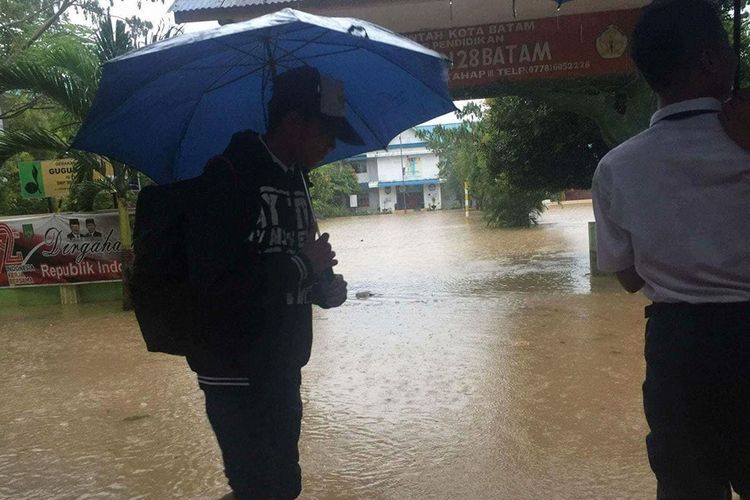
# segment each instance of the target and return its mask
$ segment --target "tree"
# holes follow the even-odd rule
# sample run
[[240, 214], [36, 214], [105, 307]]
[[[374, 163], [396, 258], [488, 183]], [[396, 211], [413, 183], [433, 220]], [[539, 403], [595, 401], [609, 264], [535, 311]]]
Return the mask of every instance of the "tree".
[[[643, 79], [637, 74], [631, 75], [535, 82], [503, 82], [497, 85], [493, 92], [494, 96], [513, 96], [533, 99], [534, 101], [548, 104], [557, 110], [575, 114], [592, 121], [599, 127], [603, 141], [611, 149], [648, 127], [650, 118], [656, 109], [656, 97]], [[741, 24], [742, 40], [741, 50], [742, 54], [741, 61], [742, 87], [750, 86], [750, 51], [748, 22], [744, 18]], [[717, 0], [718, 5], [725, 17], [725, 24], [731, 37], [733, 22], [733, 8], [734, 0]], [[742, 10], [745, 11], [750, 2], [746, 0], [742, 0]]]
[[[649, 120], [656, 108], [655, 95], [640, 76], [619, 78], [590, 79], [532, 84], [509, 84], [507, 89], [517, 96], [491, 100], [488, 127], [491, 137], [487, 144], [488, 161], [494, 172], [506, 172], [511, 185], [524, 189], [540, 188], [553, 191], [576, 187], [582, 188], [590, 186], [590, 180], [599, 161], [608, 150], [648, 127]], [[750, 84], [749, 35], [747, 22], [743, 22], [740, 68], [743, 88]], [[720, 6], [725, 14], [725, 24], [731, 33], [733, 0], [721, 0]]]
[[445, 185], [448, 191], [463, 199], [464, 181], [468, 182], [470, 193], [483, 211], [483, 215], [488, 225], [495, 227], [527, 227], [536, 223], [539, 216], [544, 209], [542, 201], [546, 196], [546, 192], [536, 189], [525, 189], [512, 185], [506, 172], [490, 169], [487, 154], [489, 143], [492, 139], [492, 123], [488, 119], [486, 108], [471, 102], [457, 114], [462, 120], [458, 126], [438, 126], [428, 132], [418, 130], [417, 135], [426, 141], [428, 149], [432, 150], [439, 158], [438, 166], [441, 178], [446, 180]]
[[517, 188], [508, 182], [502, 174], [492, 179], [485, 189], [486, 194], [483, 213], [488, 225], [494, 227], [529, 227], [537, 224], [539, 217], [545, 209], [543, 201], [549, 193], [541, 190], [526, 190]]
[[596, 124], [588, 118], [566, 111], [561, 111], [550, 105], [530, 98], [507, 97], [489, 100], [489, 109], [485, 116], [487, 137], [483, 144], [483, 151], [491, 171], [497, 174], [504, 173], [509, 186], [525, 191], [544, 191], [552, 193], [572, 188], [583, 189], [590, 188], [592, 176], [600, 160], [609, 150]]
[[0, 0], [0, 48], [2, 59], [6, 61], [9, 57], [17, 55], [32, 46], [32, 44], [50, 32], [56, 32], [60, 26], [58, 22], [65, 11], [74, 3], [69, 0], [59, 2], [48, 0]]
[[[29, 107], [24, 113], [8, 123], [7, 129], [0, 133], [0, 163], [4, 163], [9, 159], [21, 153], [33, 153], [35, 157], [58, 158], [66, 154], [69, 142], [89, 108], [98, 83], [98, 62], [89, 47], [74, 37], [67, 37], [41, 50], [31, 49], [13, 61], [0, 66], [0, 91], [13, 96], [19, 101], [25, 99], [55, 110], [55, 115], [46, 114], [46, 120], [28, 120], [36, 106]], [[83, 163], [96, 163], [95, 159], [76, 152], [71, 153]]]
[[481, 141], [484, 133], [482, 120], [484, 109], [481, 105], [474, 103], [469, 103], [456, 113], [461, 122], [457, 125], [439, 125], [429, 130], [417, 130], [416, 134], [438, 158], [439, 175], [444, 181], [444, 189], [458, 200], [464, 200], [464, 182], [469, 181], [472, 186], [481, 186], [485, 181], [477, 146]]
[[[74, 180], [68, 208], [80, 210], [91, 210], [98, 194], [103, 191], [113, 193], [119, 214], [121, 244], [123, 249], [123, 302], [129, 308], [128, 281], [132, 241], [128, 207], [129, 184], [136, 175], [134, 171], [118, 161], [111, 161], [113, 175], [107, 175], [106, 159], [97, 155], [68, 149], [68, 145], [80, 126], [93, 102], [100, 78], [100, 65], [108, 59], [128, 52], [147, 39], [143, 33], [150, 24], [136, 23], [134, 30], [130, 30], [124, 21], [118, 20], [113, 24], [110, 14], [99, 17], [97, 30], [89, 40], [73, 36], [57, 40], [43, 51], [31, 49], [0, 66], [0, 92], [12, 92], [18, 96], [52, 103], [61, 113], [67, 123], [53, 129], [36, 126], [10, 128], [0, 134], [0, 164], [21, 153], [36, 151], [48, 158], [71, 157], [76, 161]], [[177, 30], [170, 29], [164, 32], [159, 31], [162, 37], [172, 36]], [[99, 172], [103, 177], [95, 181], [93, 172]]]
[[348, 200], [349, 195], [359, 193], [359, 187], [354, 169], [347, 162], [339, 161], [316, 169], [310, 172], [310, 188], [313, 207], [317, 214], [324, 217], [347, 214]]
[[[741, 78], [740, 83], [740, 88], [748, 88], [750, 85], [750, 29], [746, 17], [742, 17], [740, 21], [740, 62], [739, 69]], [[734, 41], [734, 29], [735, 25], [734, 16], [734, 0], [719, 0], [720, 6], [724, 16], [724, 23], [732, 41]], [[750, 2], [748, 0], [741, 1], [741, 11], [745, 13]]]
[[[0, 47], [5, 58], [23, 53], [27, 49], [50, 32], [60, 29], [60, 25], [67, 21], [67, 14], [72, 11], [82, 12], [85, 18], [93, 20], [99, 19], [107, 13], [107, 7], [114, 5], [114, 0], [0, 0]], [[151, 29], [150, 23], [144, 22], [134, 16], [126, 21], [131, 25], [141, 25], [147, 31]], [[142, 6], [143, 0], [137, 0], [136, 5], [139, 10]], [[145, 0], [153, 3], [160, 2], [164, 4], [164, 0]], [[137, 26], [131, 26], [137, 32]], [[122, 2], [131, 0], [119, 0]]]

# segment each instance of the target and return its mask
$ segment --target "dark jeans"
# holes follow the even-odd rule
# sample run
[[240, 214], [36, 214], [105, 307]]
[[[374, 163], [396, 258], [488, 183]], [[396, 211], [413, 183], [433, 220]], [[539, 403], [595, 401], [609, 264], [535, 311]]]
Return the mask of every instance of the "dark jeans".
[[657, 499], [662, 500], [707, 500], [731, 498], [731, 488], [743, 496], [750, 498], [750, 303], [718, 304], [668, 304], [658, 303], [647, 308], [646, 346], [645, 353], [647, 368], [643, 390], [645, 414], [650, 428], [647, 443], [649, 461], [658, 481]]
[[205, 394], [207, 415], [222, 452], [226, 477], [236, 497], [243, 500], [274, 498], [278, 500], [295, 499], [301, 492], [301, 470], [298, 463], [299, 459], [298, 446], [302, 413], [302, 403], [300, 397], [300, 370], [293, 370], [282, 374], [264, 376], [262, 380], [250, 382], [250, 386], [217, 386], [200, 384]]

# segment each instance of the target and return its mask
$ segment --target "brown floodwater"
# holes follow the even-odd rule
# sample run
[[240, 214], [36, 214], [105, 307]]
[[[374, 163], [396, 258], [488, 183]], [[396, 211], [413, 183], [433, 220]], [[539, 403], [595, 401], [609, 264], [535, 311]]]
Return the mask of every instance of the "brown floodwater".
[[[655, 485], [646, 460], [641, 397], [644, 298], [621, 292], [612, 278], [589, 277], [586, 221], [593, 220], [590, 204], [553, 207], [536, 228], [521, 230], [486, 229], [477, 213], [467, 221], [459, 211], [343, 218], [322, 222], [341, 260], [339, 268], [350, 283], [350, 300], [339, 309], [315, 312], [315, 343], [311, 362], [303, 371], [304, 422], [300, 445], [305, 499], [653, 499]], [[0, 394], [0, 498], [46, 499], [89, 498], [217, 498], [227, 492], [218, 449], [203, 411], [203, 395], [181, 358], [146, 353], [132, 314], [119, 311], [116, 303], [66, 306], [0, 309]], [[356, 291], [373, 294], [366, 300], [355, 299]]]

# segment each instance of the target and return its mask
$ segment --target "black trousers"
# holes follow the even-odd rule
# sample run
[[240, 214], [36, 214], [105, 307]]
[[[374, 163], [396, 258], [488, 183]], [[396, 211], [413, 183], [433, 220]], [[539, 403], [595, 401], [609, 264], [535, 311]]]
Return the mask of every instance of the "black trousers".
[[647, 443], [649, 461], [658, 481], [657, 500], [707, 500], [731, 498], [731, 489], [750, 499], [750, 302], [722, 304], [678, 304], [656, 303], [646, 308], [647, 318], [645, 354], [647, 368], [643, 391], [645, 415], [650, 428]]
[[288, 500], [296, 498], [301, 492], [301, 473], [298, 448], [302, 414], [300, 391], [301, 378], [299, 368], [273, 373], [265, 373], [262, 379], [251, 380], [249, 386], [217, 386], [200, 384], [205, 396], [207, 415], [222, 452], [225, 474], [236, 498], [243, 500], [265, 499], [271, 497], [277, 500]]

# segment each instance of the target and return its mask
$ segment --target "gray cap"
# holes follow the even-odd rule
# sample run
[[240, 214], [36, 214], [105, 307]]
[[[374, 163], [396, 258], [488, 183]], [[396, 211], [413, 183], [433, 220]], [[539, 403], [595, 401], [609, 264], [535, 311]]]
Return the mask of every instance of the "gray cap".
[[288, 70], [276, 76], [273, 80], [273, 90], [270, 107], [278, 112], [297, 110], [306, 114], [318, 116], [325, 125], [327, 130], [336, 138], [346, 143], [356, 145], [363, 145], [364, 141], [352, 126], [346, 119], [344, 86], [342, 82], [322, 74], [315, 68], [308, 66], [303, 66]]

